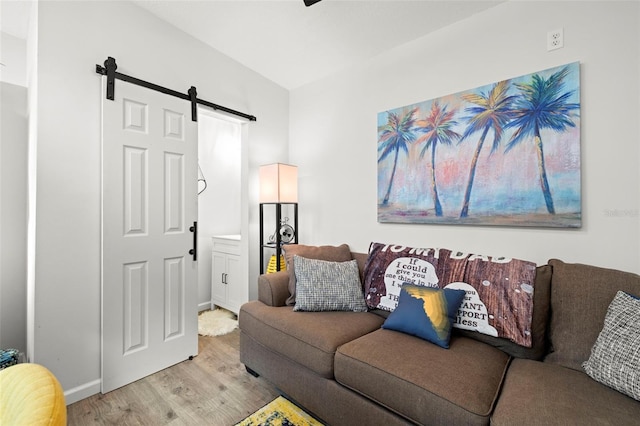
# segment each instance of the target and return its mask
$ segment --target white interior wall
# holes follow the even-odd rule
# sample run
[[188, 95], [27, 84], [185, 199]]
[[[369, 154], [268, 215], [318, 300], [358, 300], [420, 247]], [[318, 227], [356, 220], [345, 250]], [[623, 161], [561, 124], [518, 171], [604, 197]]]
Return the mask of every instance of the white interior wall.
[[29, 14], [26, 56], [26, 67], [28, 94], [28, 140], [27, 177], [28, 197], [27, 240], [27, 315], [26, 319], [27, 327], [27, 360], [34, 360], [35, 318], [35, 267], [36, 235], [35, 231], [37, 198], [36, 187], [37, 163], [38, 117], [38, 101], [37, 97], [38, 91], [38, 11], [38, 7], [30, 7]]
[[4, 32], [0, 32], [0, 61], [3, 65], [0, 68], [0, 81], [20, 86], [27, 87], [26, 58], [26, 40], [11, 35]]
[[27, 247], [27, 153], [28, 131], [27, 108], [27, 88], [2, 81], [0, 85], [0, 254], [0, 349], [14, 348], [26, 354], [26, 303], [27, 275], [26, 271]]
[[206, 181], [206, 187], [199, 181], [198, 210], [198, 295], [199, 310], [209, 309], [211, 300], [211, 284], [212, 272], [211, 268], [212, 236], [219, 235], [242, 234], [241, 224], [242, 152], [242, 122], [235, 120], [206, 113], [200, 110], [198, 125], [198, 160], [202, 176]]
[[[99, 391], [100, 369], [100, 110], [101, 77], [95, 73], [95, 64], [102, 64], [108, 55], [117, 59], [118, 71], [161, 85], [186, 92], [191, 85], [197, 86], [199, 98], [255, 115], [259, 121], [243, 126], [243, 137], [248, 142], [242, 165], [245, 182], [241, 195], [242, 219], [241, 227], [248, 241], [257, 241], [257, 170], [266, 158], [286, 159], [288, 134], [288, 92], [282, 88], [128, 2], [39, 2], [37, 8], [37, 52], [36, 110], [32, 112], [37, 128], [36, 197], [30, 205], [35, 205], [35, 262], [31, 271], [34, 317], [31, 360], [46, 365], [58, 378], [64, 388], [68, 404]], [[243, 248], [243, 270], [249, 271], [250, 294], [256, 294], [257, 262], [250, 262], [251, 257], [257, 258], [258, 248], [246, 243]]]
[[18, 38], [4, 32], [0, 32], [0, 80], [0, 253], [0, 348], [14, 348], [26, 354], [26, 266], [27, 204], [27, 156], [28, 134], [26, 74], [26, 40]]
[[[388, 52], [339, 74], [292, 91], [290, 101], [290, 162], [299, 166], [300, 229], [304, 244], [338, 244], [346, 241], [355, 251], [366, 252], [370, 242], [375, 241], [422, 247], [443, 247], [490, 255], [503, 255], [531, 260], [541, 264], [552, 258], [640, 272], [640, 194], [638, 190], [640, 163], [640, 104], [640, 4], [636, 2], [518, 2], [503, 4]], [[581, 62], [582, 229], [572, 229], [390, 224], [377, 224], [377, 113], [574, 61]], [[547, 31], [564, 28], [564, 48], [549, 52], [546, 48]]]

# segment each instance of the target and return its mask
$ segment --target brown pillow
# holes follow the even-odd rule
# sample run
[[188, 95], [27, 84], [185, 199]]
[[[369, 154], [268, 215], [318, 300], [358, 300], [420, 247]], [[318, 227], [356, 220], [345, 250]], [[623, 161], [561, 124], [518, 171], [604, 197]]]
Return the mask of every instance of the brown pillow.
[[287, 305], [295, 305], [296, 283], [293, 258], [294, 255], [306, 258], [328, 261], [341, 262], [349, 261], [352, 259], [350, 249], [346, 243], [339, 246], [311, 246], [296, 244], [290, 245], [284, 245], [283, 249], [289, 274], [289, 291], [290, 295], [286, 302]]
[[527, 347], [521, 346], [516, 343], [503, 338], [495, 337], [483, 334], [473, 331], [464, 330], [455, 328], [453, 333], [474, 339], [493, 346], [514, 357], [527, 359], [542, 360], [546, 354], [548, 347], [547, 331], [550, 308], [550, 300], [552, 269], [550, 265], [544, 265], [536, 267], [536, 276], [534, 285], [533, 304], [533, 310], [531, 327], [532, 347]]

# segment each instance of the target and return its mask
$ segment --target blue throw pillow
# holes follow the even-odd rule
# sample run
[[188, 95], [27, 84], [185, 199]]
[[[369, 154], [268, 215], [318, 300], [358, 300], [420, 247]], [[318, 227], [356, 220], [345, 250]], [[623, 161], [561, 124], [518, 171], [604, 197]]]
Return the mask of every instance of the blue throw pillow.
[[398, 331], [419, 337], [445, 348], [449, 348], [449, 343], [452, 325], [455, 321], [458, 309], [466, 293], [464, 290], [450, 289], [443, 289], [405, 284], [401, 288], [398, 305], [385, 321], [382, 328]]

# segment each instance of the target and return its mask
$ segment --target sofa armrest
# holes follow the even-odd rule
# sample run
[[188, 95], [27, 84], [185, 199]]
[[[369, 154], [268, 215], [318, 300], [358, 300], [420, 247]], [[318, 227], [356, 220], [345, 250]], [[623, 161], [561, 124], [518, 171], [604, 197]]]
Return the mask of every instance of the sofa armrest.
[[273, 273], [263, 274], [258, 277], [258, 299], [266, 305], [278, 307], [286, 305], [286, 301], [290, 294], [288, 289], [289, 277], [288, 271], [280, 271]]

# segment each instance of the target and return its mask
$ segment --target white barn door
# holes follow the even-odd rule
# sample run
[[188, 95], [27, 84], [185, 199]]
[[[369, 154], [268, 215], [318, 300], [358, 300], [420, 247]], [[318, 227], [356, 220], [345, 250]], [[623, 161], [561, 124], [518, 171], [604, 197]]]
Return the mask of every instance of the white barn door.
[[191, 120], [190, 102], [122, 81], [116, 81], [114, 101], [105, 99], [106, 76], [103, 78], [102, 116], [102, 393], [108, 392], [196, 355], [198, 350], [197, 331], [197, 263], [189, 252], [194, 243], [193, 225], [197, 218], [197, 123]]

